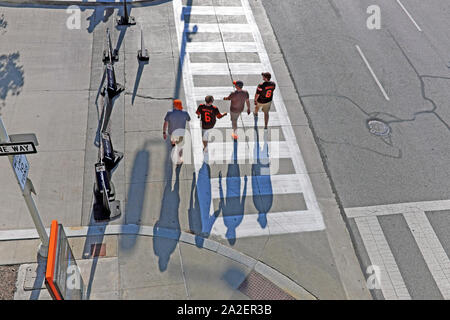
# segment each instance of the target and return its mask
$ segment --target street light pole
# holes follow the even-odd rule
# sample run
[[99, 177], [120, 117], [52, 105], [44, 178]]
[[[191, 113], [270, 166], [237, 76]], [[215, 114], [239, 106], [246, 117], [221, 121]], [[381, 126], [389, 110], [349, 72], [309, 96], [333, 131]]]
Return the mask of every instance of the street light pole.
[[[31, 195], [31, 191], [36, 194], [31, 180], [27, 178], [23, 190], [18, 179], [19, 188], [20, 187], [26, 204], [36, 228], [40, 238], [41, 242], [39, 249], [39, 254], [43, 257], [47, 257], [48, 250], [49, 238], [41, 219], [37, 208]], [[10, 142], [10, 140], [5, 127], [0, 116], [0, 143], [6, 143]], [[14, 163], [14, 155], [8, 155], [9, 160], [13, 171], [15, 171], [13, 163]]]

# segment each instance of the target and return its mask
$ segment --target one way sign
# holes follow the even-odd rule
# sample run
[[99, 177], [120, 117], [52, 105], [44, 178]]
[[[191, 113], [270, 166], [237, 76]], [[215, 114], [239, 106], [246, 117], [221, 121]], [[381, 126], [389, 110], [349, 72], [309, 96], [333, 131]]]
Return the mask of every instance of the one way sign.
[[19, 143], [0, 143], [0, 156], [11, 155], [26, 154], [37, 153], [36, 147], [35, 146], [33, 142], [21, 142]]

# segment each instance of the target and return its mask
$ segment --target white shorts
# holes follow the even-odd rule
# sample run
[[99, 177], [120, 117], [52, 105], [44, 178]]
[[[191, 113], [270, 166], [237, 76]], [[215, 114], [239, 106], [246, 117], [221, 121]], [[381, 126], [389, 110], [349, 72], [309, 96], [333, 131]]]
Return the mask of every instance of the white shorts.
[[208, 142], [209, 140], [209, 134], [211, 130], [212, 129], [202, 129], [202, 141]]
[[171, 135], [171, 141], [172, 145], [179, 144], [183, 142], [183, 136], [181, 136]]

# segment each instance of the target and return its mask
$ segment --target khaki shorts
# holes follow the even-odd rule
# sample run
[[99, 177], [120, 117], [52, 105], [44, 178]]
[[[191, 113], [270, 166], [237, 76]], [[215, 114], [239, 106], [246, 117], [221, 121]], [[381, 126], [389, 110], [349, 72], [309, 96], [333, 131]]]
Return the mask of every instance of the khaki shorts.
[[236, 122], [238, 119], [241, 113], [239, 112], [230, 112], [230, 117], [232, 122]]
[[270, 106], [271, 108], [272, 101], [271, 101], [267, 103], [259, 103], [258, 101], [255, 107], [255, 113], [257, 113], [261, 107], [264, 113], [268, 113], [270, 110]]

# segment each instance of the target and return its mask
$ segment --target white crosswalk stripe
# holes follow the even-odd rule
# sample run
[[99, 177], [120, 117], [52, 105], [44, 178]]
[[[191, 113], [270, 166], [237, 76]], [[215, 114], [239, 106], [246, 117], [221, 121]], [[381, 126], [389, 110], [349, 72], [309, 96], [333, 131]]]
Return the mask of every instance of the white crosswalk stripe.
[[[194, 90], [194, 96], [197, 101], [203, 101], [206, 95], [210, 95], [214, 96], [216, 100], [221, 99], [223, 99], [223, 97], [227, 97], [230, 93], [234, 91], [232, 86], [227, 87], [195, 87]], [[245, 87], [249, 92], [255, 92], [256, 90], [256, 86], [247, 86]]]
[[193, 6], [189, 7], [183, 7], [188, 9], [183, 10], [183, 15], [187, 15], [185, 14], [194, 15], [231, 15], [236, 16], [241, 15], [245, 15], [245, 13], [242, 9], [242, 7], [221, 6], [218, 8], [213, 7], [215, 6]]
[[[272, 195], [302, 193], [303, 191], [295, 178], [301, 178], [296, 175], [274, 175], [273, 177], [269, 177], [270, 181], [270, 185], [268, 182], [268, 177], [263, 175], [261, 176], [254, 176], [249, 178], [249, 182], [247, 186], [246, 196], [263, 195], [261, 196]], [[211, 179], [211, 193], [212, 199], [219, 199], [225, 195], [228, 197], [239, 197], [244, 186], [245, 181], [240, 177], [225, 177], [219, 182], [220, 178], [215, 178]], [[253, 190], [253, 184], [257, 185], [258, 190]]]
[[444, 299], [450, 299], [450, 261], [435, 233], [424, 212], [411, 212], [409, 213], [403, 213], [405, 218], [424, 259]]
[[[215, 161], [215, 162], [222, 161], [222, 163], [232, 163], [234, 160], [238, 163], [256, 163], [257, 159], [257, 155], [255, 151], [255, 142], [238, 142], [236, 148], [234, 142], [212, 142], [208, 144], [209, 153], [209, 157], [208, 159], [210, 162]], [[268, 147], [269, 159], [282, 159], [291, 158], [290, 150], [287, 142], [269, 141], [266, 148], [264, 141], [259, 143], [260, 149], [261, 151]], [[234, 150], [237, 149], [237, 156], [234, 155]], [[292, 179], [296, 179], [296, 176], [292, 174]]]
[[229, 229], [228, 225], [235, 223], [234, 219], [242, 219], [239, 223], [239, 227], [235, 229], [236, 234], [235, 237], [238, 238], [264, 236], [281, 234], [316, 231], [321, 230], [325, 228], [320, 212], [315, 212], [311, 210], [307, 210], [303, 211], [273, 212], [266, 214], [267, 222], [265, 229], [258, 224], [258, 215], [254, 214], [238, 215], [228, 215], [225, 217], [219, 217], [215, 222], [212, 228], [211, 234], [220, 235], [226, 235]]
[[399, 270], [377, 218], [372, 216], [366, 217], [355, 218], [355, 220], [371, 262], [374, 265], [380, 267], [380, 272], [378, 280], [385, 299], [390, 300], [407, 299], [411, 299], [401, 274]]
[[191, 71], [193, 75], [229, 75], [231, 69], [231, 73], [236, 75], [253, 74], [260, 74], [264, 71], [264, 67], [259, 63], [232, 63], [228, 64], [224, 63], [191, 63]]
[[386, 299], [408, 299], [410, 298], [400, 274], [394, 257], [385, 238], [377, 217], [391, 215], [402, 215], [404, 218], [431, 275], [444, 299], [450, 299], [450, 260], [438, 238], [425, 212], [435, 211], [450, 210], [450, 200], [442, 200], [440, 201], [429, 201], [384, 205], [365, 207], [346, 208], [345, 212], [348, 218], [354, 218], [358, 229], [369, 257], [372, 264], [382, 267], [382, 290], [383, 294]]
[[203, 33], [217, 33], [221, 32], [232, 33], [252, 33], [250, 32], [252, 31], [247, 28], [247, 24], [233, 24], [229, 23], [211, 24], [206, 24], [201, 23], [203, 24], [188, 24], [187, 27], [190, 30], [194, 30], [194, 26], [197, 29], [196, 32]]
[[233, 42], [189, 42], [186, 45], [186, 53], [201, 53], [206, 52], [213, 53], [217, 52], [238, 53], [244, 53], [259, 52], [256, 43], [252, 42]]
[[[253, 113], [249, 115], [245, 113], [241, 113], [241, 122], [245, 128], [254, 128], [255, 124], [255, 119]], [[269, 120], [270, 118], [269, 127], [277, 127], [286, 125], [286, 123], [282, 121], [279, 117], [277, 112], [269, 112]], [[225, 118], [221, 121], [217, 121], [215, 127], [216, 128], [231, 128], [231, 122], [229, 118]], [[264, 121], [262, 121], [264, 117], [262, 112], [259, 113], [257, 124], [258, 127], [264, 127]]]
[[[247, 0], [242, 0], [239, 8], [234, 1], [232, 6], [201, 6], [183, 7], [181, 0], [174, 0], [173, 4], [179, 47], [185, 49], [183, 64], [183, 81], [187, 108], [192, 118], [196, 119], [195, 113], [197, 101], [203, 101], [206, 95], [213, 95], [216, 101], [228, 96], [234, 89], [231, 83], [224, 83], [224, 87], [194, 87], [193, 76], [216, 75], [233, 75], [254, 75], [266, 71], [271, 72], [273, 81], [277, 81], [253, 15]], [[271, 135], [271, 141], [265, 141], [261, 136], [259, 142], [259, 150], [267, 150], [270, 161], [270, 176], [261, 175], [247, 178], [247, 183], [240, 177], [222, 179], [223, 194], [227, 197], [231, 195], [241, 198], [245, 183], [247, 195], [302, 194], [307, 209], [287, 212], [272, 212], [257, 214], [244, 214], [244, 212], [228, 212], [216, 218], [211, 228], [211, 233], [230, 239], [230, 231], [236, 237], [245, 237], [275, 234], [323, 230], [325, 227], [320, 209], [299, 147], [280, 92], [276, 90], [273, 99], [274, 103], [270, 113], [270, 127], [281, 127], [285, 141], [278, 141], [277, 136]], [[255, 139], [249, 141], [236, 143], [215, 141], [209, 143], [205, 161], [212, 163], [243, 163], [260, 164], [264, 160], [255, 151]], [[194, 63], [190, 62], [190, 55], [196, 53], [217, 53], [215, 52], [236, 53], [258, 53], [261, 63]], [[222, 42], [212, 42], [186, 41], [185, 32], [231, 34], [227, 39], [232, 39], [233, 34], [242, 33], [251, 33], [255, 42], [226, 41]], [[223, 23], [185, 23], [185, 15], [195, 16], [210, 15], [233, 16], [244, 16], [249, 24]], [[194, 155], [195, 167], [197, 174], [203, 165], [204, 156], [202, 151], [201, 134], [198, 124], [191, 122], [190, 126]], [[207, 189], [202, 191], [205, 202], [209, 202], [209, 222], [214, 212], [213, 199], [220, 199], [219, 177], [207, 177], [210, 181], [210, 185], [206, 184]], [[277, 159], [291, 159], [296, 173], [284, 175], [271, 175], [276, 171]], [[243, 114], [239, 120], [239, 126], [252, 131], [255, 123], [253, 115]], [[230, 119], [222, 119], [217, 122], [216, 128], [231, 128]], [[245, 88], [252, 97], [257, 87], [245, 84]], [[262, 126], [264, 122], [262, 112], [257, 125]], [[236, 190], [230, 190], [230, 183], [237, 185]], [[267, 224], [261, 220], [261, 214], [267, 220]], [[230, 225], [235, 225], [234, 230]]]

